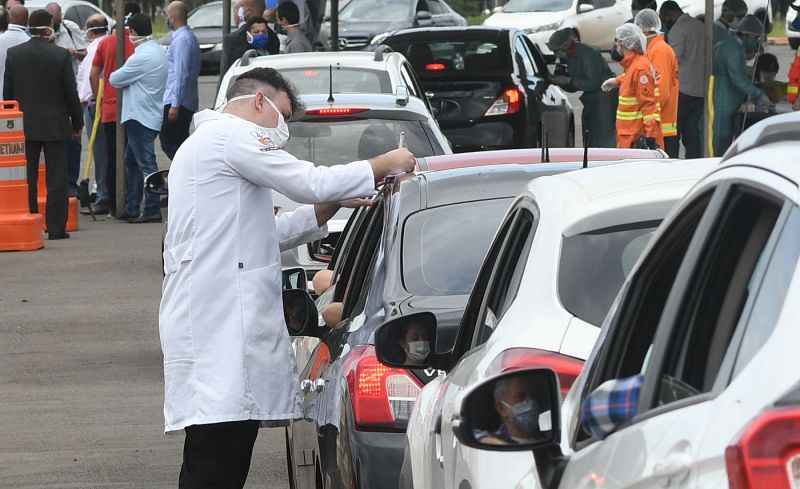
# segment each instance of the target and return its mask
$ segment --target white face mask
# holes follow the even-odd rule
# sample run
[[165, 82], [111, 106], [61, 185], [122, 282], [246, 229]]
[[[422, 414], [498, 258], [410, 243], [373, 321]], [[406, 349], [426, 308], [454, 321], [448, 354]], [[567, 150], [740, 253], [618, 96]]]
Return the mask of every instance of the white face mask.
[[[29, 29], [31, 36], [39, 37], [48, 41], [52, 41], [55, 37], [55, 32], [53, 28], [49, 27], [35, 27]], [[45, 32], [49, 32], [46, 35]]]
[[430, 347], [429, 342], [425, 341], [411, 341], [407, 343], [407, 348], [406, 353], [409, 360], [415, 362], [421, 362], [425, 361], [430, 353]]
[[133, 44], [137, 46], [151, 39], [153, 37], [151, 36], [136, 36], [130, 35], [130, 39]]
[[[284, 147], [290, 138], [290, 134], [288, 126], [282, 113], [277, 108], [273, 102], [268, 97], [264, 96], [263, 97], [269, 104], [276, 113], [278, 118], [276, 127], [267, 127], [261, 126], [264, 130], [268, 132], [268, 136], [275, 147], [280, 148]], [[258, 94], [249, 94], [235, 97], [227, 101], [218, 111], [223, 111], [228, 104], [240, 100], [255, 98]]]

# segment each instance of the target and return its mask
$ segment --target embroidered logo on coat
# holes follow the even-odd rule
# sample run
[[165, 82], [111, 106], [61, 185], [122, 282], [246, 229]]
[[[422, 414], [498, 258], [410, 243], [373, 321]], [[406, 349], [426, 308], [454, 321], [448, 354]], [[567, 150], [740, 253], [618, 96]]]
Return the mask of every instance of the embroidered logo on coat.
[[261, 147], [258, 149], [262, 152], [266, 152], [270, 151], [279, 150], [280, 148], [274, 144], [265, 131], [261, 130], [256, 130], [250, 133], [256, 140]]

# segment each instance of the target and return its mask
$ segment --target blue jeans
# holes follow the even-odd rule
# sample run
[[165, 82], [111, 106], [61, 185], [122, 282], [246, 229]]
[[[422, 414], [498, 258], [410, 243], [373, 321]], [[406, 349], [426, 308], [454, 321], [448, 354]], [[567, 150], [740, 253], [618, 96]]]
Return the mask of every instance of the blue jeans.
[[[101, 123], [97, 132], [93, 149], [94, 168], [95, 180], [97, 185], [96, 204], [107, 204], [109, 200], [108, 187], [108, 182], [106, 181], [107, 167], [107, 152], [105, 144], [105, 134]], [[87, 134], [87, 139], [91, 139], [91, 135], [94, 122], [95, 112], [95, 105], [90, 105], [85, 108], [85, 126]], [[115, 181], [110, 184], [115, 185]]]
[[[159, 132], [148, 128], [133, 119], [124, 123], [126, 138], [125, 163], [126, 187], [126, 213], [130, 216], [139, 216], [144, 186], [144, 177], [157, 171], [154, 142]], [[160, 198], [157, 194], [147, 193], [145, 197], [144, 216], [150, 216], [160, 214]]]

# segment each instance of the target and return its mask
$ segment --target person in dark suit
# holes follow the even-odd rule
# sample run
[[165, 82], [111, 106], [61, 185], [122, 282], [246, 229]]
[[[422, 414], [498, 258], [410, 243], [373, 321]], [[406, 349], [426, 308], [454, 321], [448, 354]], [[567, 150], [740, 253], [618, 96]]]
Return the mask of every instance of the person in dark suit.
[[[244, 24], [237, 29], [226, 36], [223, 40], [223, 54], [221, 60], [221, 73], [224, 74], [230, 66], [244, 54], [248, 49], [253, 49], [248, 40], [248, 25]], [[265, 9], [265, 5], [264, 0], [243, 0], [240, 4], [244, 11], [246, 20], [252, 17], [262, 17]], [[268, 37], [266, 51], [270, 54], [278, 54], [280, 49], [280, 42], [277, 35], [271, 28], [267, 27], [266, 33]]]
[[82, 110], [77, 91], [71, 56], [67, 50], [50, 43], [54, 33], [52, 15], [45, 10], [37, 10], [31, 14], [29, 20], [30, 40], [8, 50], [4, 75], [3, 96], [4, 100], [17, 100], [24, 115], [24, 132], [26, 141], [27, 175], [30, 213], [38, 213], [37, 179], [40, 153], [44, 150], [46, 165], [46, 181], [48, 193], [46, 208], [46, 222], [50, 240], [69, 238], [65, 230], [68, 210], [67, 191], [68, 182], [65, 140], [80, 137], [83, 125]]

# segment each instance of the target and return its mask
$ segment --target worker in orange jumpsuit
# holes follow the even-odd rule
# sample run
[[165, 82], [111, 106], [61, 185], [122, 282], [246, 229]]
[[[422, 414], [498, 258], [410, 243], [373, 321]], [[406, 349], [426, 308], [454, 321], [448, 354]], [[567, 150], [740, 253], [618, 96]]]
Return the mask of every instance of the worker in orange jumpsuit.
[[607, 92], [619, 88], [619, 99], [616, 121], [617, 148], [664, 148], [664, 143], [660, 119], [660, 108], [656, 95], [656, 72], [646, 55], [647, 40], [639, 27], [632, 23], [626, 23], [616, 29], [615, 38], [615, 46], [624, 55], [620, 63], [624, 69], [623, 74], [605, 81], [600, 89]]
[[649, 9], [643, 9], [636, 16], [634, 22], [642, 31], [647, 39], [646, 55], [652, 64], [657, 74], [657, 95], [660, 106], [661, 126], [664, 142], [664, 149], [672, 158], [678, 158], [680, 145], [677, 130], [677, 122], [679, 91], [678, 63], [674, 50], [665, 40], [661, 32], [661, 21], [656, 11]]
[[792, 104], [794, 110], [800, 110], [800, 86], [800, 51], [799, 49], [790, 68], [787, 90], [787, 99]]

